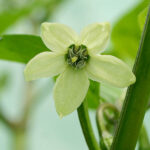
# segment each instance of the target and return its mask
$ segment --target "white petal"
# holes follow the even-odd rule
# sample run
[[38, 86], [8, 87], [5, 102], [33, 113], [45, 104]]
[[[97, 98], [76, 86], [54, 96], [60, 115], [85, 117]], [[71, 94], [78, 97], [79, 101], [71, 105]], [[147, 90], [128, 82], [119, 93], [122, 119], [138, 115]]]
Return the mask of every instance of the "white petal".
[[72, 68], [68, 67], [65, 72], [60, 75], [56, 82], [54, 90], [54, 97], [56, 109], [58, 114], [62, 117], [68, 114], [69, 114], [78, 108], [83, 101], [85, 97], [88, 90], [89, 85], [89, 81], [87, 75], [84, 70], [73, 70]]
[[73, 44], [77, 41], [78, 37], [76, 33], [69, 27], [65, 25], [56, 23], [42, 23], [41, 32], [42, 39], [45, 44], [49, 49], [53, 51], [62, 52], [66, 51], [68, 47], [72, 44]]
[[89, 25], [83, 29], [81, 33], [81, 38], [80, 36], [81, 40], [80, 43], [87, 46], [89, 51], [90, 52], [96, 54], [97, 54], [102, 51], [105, 47], [108, 41], [110, 33], [110, 24], [108, 23], [97, 23]]
[[97, 55], [95, 56], [91, 56], [86, 68], [90, 79], [100, 82], [108, 83], [113, 85], [117, 87], [126, 87], [135, 82], [135, 77], [131, 70], [124, 62], [117, 58], [109, 55]]
[[40, 78], [47, 77], [51, 77], [60, 73], [63, 72], [66, 67], [65, 60], [65, 56], [61, 54], [57, 54], [52, 52], [44, 52], [42, 53], [41, 53], [37, 55], [32, 59], [29, 62], [26, 67], [24, 71], [25, 77], [27, 81], [34, 80]]

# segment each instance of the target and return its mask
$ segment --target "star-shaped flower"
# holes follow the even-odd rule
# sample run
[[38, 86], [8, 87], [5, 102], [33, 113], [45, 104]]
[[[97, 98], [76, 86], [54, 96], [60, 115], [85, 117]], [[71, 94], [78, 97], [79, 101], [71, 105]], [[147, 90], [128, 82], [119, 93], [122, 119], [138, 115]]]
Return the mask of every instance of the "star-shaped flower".
[[41, 29], [42, 31], [41, 36], [43, 41], [48, 48], [53, 51], [48, 52], [44, 52], [39, 54], [32, 59], [27, 65], [24, 72], [27, 81], [34, 80], [39, 78], [48, 77], [52, 77], [60, 74], [56, 82], [54, 89], [54, 96], [55, 104], [57, 112], [61, 117], [71, 113], [80, 106], [84, 99], [87, 93], [89, 86], [89, 79], [100, 82], [107, 83], [113, 85], [117, 87], [126, 87], [135, 82], [135, 77], [131, 70], [124, 62], [117, 58], [113, 56], [107, 55], [100, 55], [99, 53], [103, 50], [107, 43], [109, 37], [110, 31], [110, 27], [109, 23], [97, 23], [89, 25], [83, 29], [79, 36], [70, 28], [66, 25], [54, 23], [43, 23]]

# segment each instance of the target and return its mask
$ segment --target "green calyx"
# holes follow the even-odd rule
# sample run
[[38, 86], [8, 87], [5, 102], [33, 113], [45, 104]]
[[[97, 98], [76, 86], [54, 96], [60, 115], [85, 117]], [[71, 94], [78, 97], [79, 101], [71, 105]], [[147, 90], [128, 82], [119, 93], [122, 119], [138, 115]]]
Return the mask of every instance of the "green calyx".
[[79, 69], [83, 68], [86, 64], [89, 58], [88, 51], [87, 52], [87, 47], [84, 45], [77, 46], [74, 44], [73, 44], [69, 46], [68, 49], [68, 53], [66, 59], [67, 57], [67, 63], [74, 68]]

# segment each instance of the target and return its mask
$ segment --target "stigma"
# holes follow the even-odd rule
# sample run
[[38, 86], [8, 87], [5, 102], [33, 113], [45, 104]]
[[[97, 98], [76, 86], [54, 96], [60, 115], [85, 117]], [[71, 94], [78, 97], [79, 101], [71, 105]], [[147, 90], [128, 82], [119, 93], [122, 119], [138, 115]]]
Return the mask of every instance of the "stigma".
[[81, 45], [77, 46], [74, 44], [70, 45], [68, 48], [68, 52], [66, 56], [67, 62], [68, 64], [74, 68], [79, 69], [83, 69], [81, 68], [85, 67], [86, 64], [89, 58], [87, 47], [85, 45]]

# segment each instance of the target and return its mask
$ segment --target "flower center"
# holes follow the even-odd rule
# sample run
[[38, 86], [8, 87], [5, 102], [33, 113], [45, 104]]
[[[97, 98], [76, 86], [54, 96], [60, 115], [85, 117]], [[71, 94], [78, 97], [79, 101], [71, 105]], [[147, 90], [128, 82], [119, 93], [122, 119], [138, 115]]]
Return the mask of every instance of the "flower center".
[[87, 47], [84, 45], [77, 46], [74, 44], [73, 44], [69, 46], [68, 49], [68, 53], [66, 57], [67, 59], [67, 63], [73, 67], [77, 69], [79, 69], [83, 68], [86, 64], [89, 58], [88, 51], [87, 52]]

